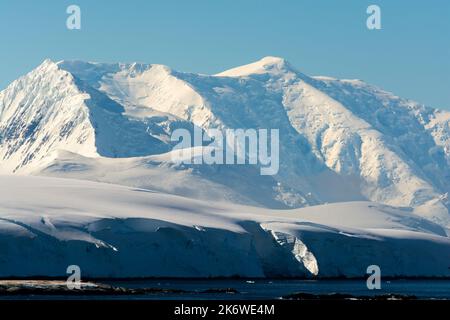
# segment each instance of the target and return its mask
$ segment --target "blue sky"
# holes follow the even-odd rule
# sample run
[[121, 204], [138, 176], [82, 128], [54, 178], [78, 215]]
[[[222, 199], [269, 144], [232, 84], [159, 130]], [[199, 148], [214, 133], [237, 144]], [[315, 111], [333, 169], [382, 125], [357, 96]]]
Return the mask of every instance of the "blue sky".
[[[8, 83], [37, 66], [44, 59], [77, 59], [107, 62], [130, 62], [135, 61], [166, 64], [180, 71], [214, 73], [271, 55], [284, 57], [305, 74], [325, 75], [343, 78], [359, 78], [405, 97], [436, 107], [450, 109], [450, 0], [344, 0], [240, 0], [145, 0], [110, 1], [102, 0], [42, 0], [38, 1], [2, 0], [0, 4], [0, 88], [4, 88]], [[366, 28], [366, 9], [369, 4], [378, 4], [382, 11], [382, 30], [371, 31]], [[66, 7], [71, 4], [80, 5], [82, 13], [82, 29], [74, 31], [66, 29]]]

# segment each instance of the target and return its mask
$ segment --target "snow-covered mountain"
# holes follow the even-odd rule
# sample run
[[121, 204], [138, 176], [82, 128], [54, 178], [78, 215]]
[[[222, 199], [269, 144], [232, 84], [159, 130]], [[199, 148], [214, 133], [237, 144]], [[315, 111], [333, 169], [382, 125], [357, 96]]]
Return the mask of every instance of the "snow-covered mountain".
[[[298, 71], [282, 58], [266, 57], [259, 61], [214, 75], [205, 75], [177, 72], [165, 66], [141, 64], [109, 64], [74, 61], [53, 62], [48, 60], [28, 74], [14, 82], [0, 93], [0, 160], [2, 173], [45, 175], [101, 181], [154, 190], [207, 200], [234, 202], [272, 208], [294, 208], [333, 202], [368, 200], [395, 206], [414, 208], [415, 213], [448, 227], [450, 222], [448, 193], [450, 189], [450, 112], [427, 107], [399, 97], [358, 80], [341, 80], [324, 77], [310, 77]], [[174, 129], [182, 127], [192, 129], [196, 126], [206, 130], [214, 128], [275, 128], [280, 130], [280, 170], [276, 176], [261, 176], [255, 166], [199, 165], [180, 165], [172, 162], [169, 155], [172, 145], [169, 138]]]

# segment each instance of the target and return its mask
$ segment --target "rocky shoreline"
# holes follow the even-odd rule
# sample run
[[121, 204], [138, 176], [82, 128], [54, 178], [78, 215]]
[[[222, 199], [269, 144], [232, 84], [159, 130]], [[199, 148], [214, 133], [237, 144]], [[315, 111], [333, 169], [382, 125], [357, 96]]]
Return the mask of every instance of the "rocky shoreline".
[[67, 285], [65, 281], [55, 280], [0, 280], [0, 296], [11, 295], [19, 296], [28, 295], [55, 295], [80, 296], [93, 295], [97, 296], [108, 295], [114, 296], [121, 295], [142, 295], [155, 294], [159, 295], [178, 294], [235, 294], [240, 292], [232, 288], [220, 288], [218, 289], [212, 288], [200, 291], [192, 291], [177, 289], [155, 288], [151, 287], [147, 288], [127, 288], [100, 283], [88, 282], [81, 282], [79, 289], [70, 289]]

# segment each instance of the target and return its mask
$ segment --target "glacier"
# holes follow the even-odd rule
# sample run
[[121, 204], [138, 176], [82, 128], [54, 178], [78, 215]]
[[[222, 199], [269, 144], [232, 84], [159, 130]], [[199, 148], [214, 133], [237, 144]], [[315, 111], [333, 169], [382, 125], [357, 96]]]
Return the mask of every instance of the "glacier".
[[315, 277], [364, 277], [368, 265], [378, 264], [384, 276], [450, 276], [450, 240], [441, 226], [413, 214], [409, 211], [371, 202], [351, 202], [312, 206], [298, 209], [278, 210], [231, 204], [221, 204], [118, 185], [71, 179], [9, 175], [0, 178], [0, 244], [2, 251], [0, 266], [0, 277], [36, 277], [41, 276], [64, 277], [68, 265], [76, 264], [81, 267], [82, 277], [90, 278], [159, 277]]

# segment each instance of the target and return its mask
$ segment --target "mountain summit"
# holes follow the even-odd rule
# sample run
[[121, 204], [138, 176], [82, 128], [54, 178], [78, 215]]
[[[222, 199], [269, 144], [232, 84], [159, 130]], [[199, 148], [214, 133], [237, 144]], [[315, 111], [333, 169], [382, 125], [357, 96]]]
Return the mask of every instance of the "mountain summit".
[[[110, 64], [76, 61], [62, 61], [57, 63], [47, 60], [34, 70], [12, 83], [0, 93], [0, 150], [1, 172], [57, 176], [117, 183], [135, 187], [162, 191], [195, 198], [242, 203], [274, 208], [300, 207], [331, 202], [368, 200], [401, 207], [409, 207], [412, 212], [448, 227], [450, 223], [448, 194], [450, 190], [450, 112], [431, 108], [399, 97], [358, 80], [341, 80], [324, 77], [310, 77], [299, 72], [282, 58], [266, 57], [259, 61], [209, 76], [175, 71], [165, 66], [149, 64]], [[275, 128], [280, 130], [280, 173], [272, 177], [261, 177], [253, 166], [200, 165], [181, 166], [172, 162], [168, 153], [171, 149], [170, 134], [178, 127], [193, 129]]]
[[247, 76], [253, 74], [266, 74], [264, 73], [275, 74], [286, 73], [294, 70], [288, 62], [284, 59], [279, 57], [267, 56], [256, 62], [252, 63], [242, 66], [231, 69], [217, 74], [216, 76], [221, 76], [236, 77]]

